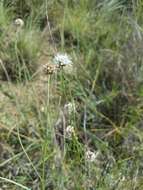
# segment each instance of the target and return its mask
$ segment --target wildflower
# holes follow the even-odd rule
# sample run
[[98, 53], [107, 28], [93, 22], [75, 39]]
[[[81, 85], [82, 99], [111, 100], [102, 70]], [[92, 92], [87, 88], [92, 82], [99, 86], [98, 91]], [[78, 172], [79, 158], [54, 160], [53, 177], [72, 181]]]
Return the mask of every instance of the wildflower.
[[43, 66], [43, 70], [45, 74], [50, 74], [48, 75], [55, 73], [56, 69], [53, 65], [46, 64]]
[[88, 149], [85, 153], [85, 160], [89, 162], [94, 162], [96, 158], [96, 154], [93, 152], [89, 150]]
[[21, 28], [24, 26], [24, 21], [22, 19], [18, 18], [14, 21], [15, 26]]
[[64, 54], [60, 53], [56, 53], [58, 54], [54, 57], [53, 62], [59, 66], [57, 67], [62, 67], [68, 65], [72, 65], [73, 64], [70, 55], [69, 57], [66, 53]]
[[74, 103], [70, 102], [64, 105], [64, 112], [69, 114], [70, 116], [71, 114], [76, 112], [76, 108]]
[[45, 111], [45, 107], [43, 105], [40, 110], [42, 110], [40, 111], [44, 113]]
[[66, 138], [71, 139], [75, 132], [74, 127], [70, 125], [68, 126], [67, 127], [65, 131], [65, 134]]

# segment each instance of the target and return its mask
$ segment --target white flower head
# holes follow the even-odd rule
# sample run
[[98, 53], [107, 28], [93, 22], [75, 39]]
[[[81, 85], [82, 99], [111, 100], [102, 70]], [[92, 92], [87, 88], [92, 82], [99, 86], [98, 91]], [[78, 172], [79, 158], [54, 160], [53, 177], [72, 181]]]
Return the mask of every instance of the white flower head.
[[18, 18], [14, 21], [15, 26], [21, 28], [24, 26], [24, 21], [22, 19]]
[[75, 132], [74, 127], [70, 125], [66, 127], [65, 133], [65, 137], [69, 139], [71, 139]]
[[96, 156], [95, 152], [93, 152], [89, 150], [88, 149], [85, 153], [85, 160], [89, 162], [94, 162], [96, 160]]
[[68, 113], [70, 115], [76, 112], [76, 108], [74, 103], [70, 102], [64, 105], [64, 112]]
[[60, 66], [72, 65], [73, 63], [70, 56], [69, 56], [65, 53], [66, 54], [58, 53], [57, 53], [54, 58], [53, 61], [56, 65], [57, 64], [60, 68]]
[[42, 110], [40, 111], [44, 113], [45, 111], [45, 107], [43, 105], [40, 110]]

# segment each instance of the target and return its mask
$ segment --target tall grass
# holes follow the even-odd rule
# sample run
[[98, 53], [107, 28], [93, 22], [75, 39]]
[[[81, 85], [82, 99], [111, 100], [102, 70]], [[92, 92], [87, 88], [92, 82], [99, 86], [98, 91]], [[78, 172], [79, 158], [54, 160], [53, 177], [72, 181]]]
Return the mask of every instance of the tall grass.
[[[3, 82], [0, 86], [2, 97], [0, 124], [2, 127], [0, 148], [2, 152], [0, 156], [0, 167], [2, 166], [0, 174], [0, 183], [2, 188], [11, 189], [25, 188], [46, 190], [51, 189], [57, 190], [78, 189], [116, 190], [142, 189], [142, 144], [143, 140], [142, 119], [142, 99], [143, 95], [142, 84], [142, 73], [143, 69], [142, 64], [142, 20], [142, 1], [124, 1], [114, 0], [98, 1], [80, 0], [77, 2], [73, 0], [69, 1], [48, 1], [44, 0], [40, 1], [20, 1], [16, 0], [12, 2], [7, 0], [0, 4], [0, 26], [2, 29], [0, 36], [0, 57], [2, 61], [2, 72], [4, 67], [12, 81], [8, 83]], [[65, 52], [71, 55], [74, 69], [67, 73], [65, 68], [57, 69], [55, 74], [46, 76], [46, 82], [44, 73], [38, 72], [43, 64], [40, 61], [41, 56], [50, 65], [55, 66], [52, 58], [58, 52], [62, 53]], [[21, 31], [16, 32], [13, 25], [14, 20], [19, 17], [24, 20], [25, 24]], [[66, 130], [69, 125], [74, 127], [74, 132], [69, 139], [66, 135]], [[70, 115], [66, 108], [69, 103], [75, 106], [75, 110]], [[87, 158], [87, 152], [94, 152], [94, 162]], [[30, 77], [36, 73], [36, 76], [31, 82]], [[25, 78], [27, 83], [20, 82]], [[14, 82], [16, 78], [17, 83]]]

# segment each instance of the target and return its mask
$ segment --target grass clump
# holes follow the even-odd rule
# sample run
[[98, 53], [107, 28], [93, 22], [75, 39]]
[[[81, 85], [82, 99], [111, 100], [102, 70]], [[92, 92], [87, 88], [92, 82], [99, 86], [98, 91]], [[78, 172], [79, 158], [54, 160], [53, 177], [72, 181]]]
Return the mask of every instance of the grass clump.
[[[38, 58], [40, 50], [39, 41], [40, 43], [38, 33], [35, 31], [26, 31], [24, 30], [19, 33], [13, 35], [15, 36], [9, 36], [10, 39], [3, 38], [3, 41], [7, 40], [7, 42], [6, 46], [2, 48], [0, 53], [2, 61], [3, 61], [5, 69], [6, 69], [9, 76], [12, 80], [20, 80], [28, 78], [36, 71], [38, 64]], [[3, 78], [5, 78], [5, 74], [3, 70], [1, 70]]]
[[[15, 23], [11, 23], [11, 24], [7, 30], [8, 31], [3, 31], [2, 37], [1, 40], [2, 45], [1, 46], [0, 56], [6, 71], [9, 76], [12, 80], [21, 80], [28, 79], [35, 72], [38, 67], [38, 61], [40, 50], [40, 38], [38, 30], [31, 29], [30, 31], [26, 29], [20, 29], [20, 30], [13, 24]], [[6, 74], [2, 67], [1, 68], [1, 75], [3, 79], [6, 78]]]
[[[1, 44], [0, 57], [2, 62], [1, 69], [1, 78], [5, 79], [9, 74], [9, 78], [13, 80], [24, 80], [29, 78], [37, 70], [38, 66], [38, 61], [41, 49], [40, 48], [41, 40], [40, 36], [39, 29], [31, 26], [29, 30], [28, 26], [30, 22], [28, 20], [26, 24], [22, 19], [18, 18], [16, 14], [12, 14], [13, 12], [12, 5], [10, 6], [5, 6], [3, 2], [0, 3], [1, 15], [0, 21], [1, 31], [0, 38]], [[22, 23], [17, 23], [20, 22]]]

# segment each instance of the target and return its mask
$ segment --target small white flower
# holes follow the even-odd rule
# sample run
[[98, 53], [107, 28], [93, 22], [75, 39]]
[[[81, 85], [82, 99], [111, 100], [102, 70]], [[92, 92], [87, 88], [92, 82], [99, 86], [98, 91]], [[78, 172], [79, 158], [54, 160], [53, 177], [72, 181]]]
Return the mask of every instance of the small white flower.
[[88, 149], [85, 153], [85, 160], [89, 162], [94, 162], [96, 159], [96, 154], [93, 152], [89, 150]]
[[76, 108], [74, 103], [70, 102], [64, 105], [64, 112], [68, 113], [70, 116], [71, 114], [76, 112]]
[[70, 56], [69, 56], [65, 53], [66, 54], [58, 53], [57, 53], [54, 58], [53, 61], [53, 62], [59, 66], [60, 67], [61, 66], [72, 65], [73, 64]]
[[71, 139], [75, 132], [74, 127], [70, 125], [68, 126], [67, 127], [65, 131], [65, 137], [69, 139]]
[[41, 112], [45, 112], [45, 107], [43, 105], [41, 108]]
[[15, 26], [21, 28], [24, 26], [24, 21], [22, 19], [18, 18], [14, 21]]

